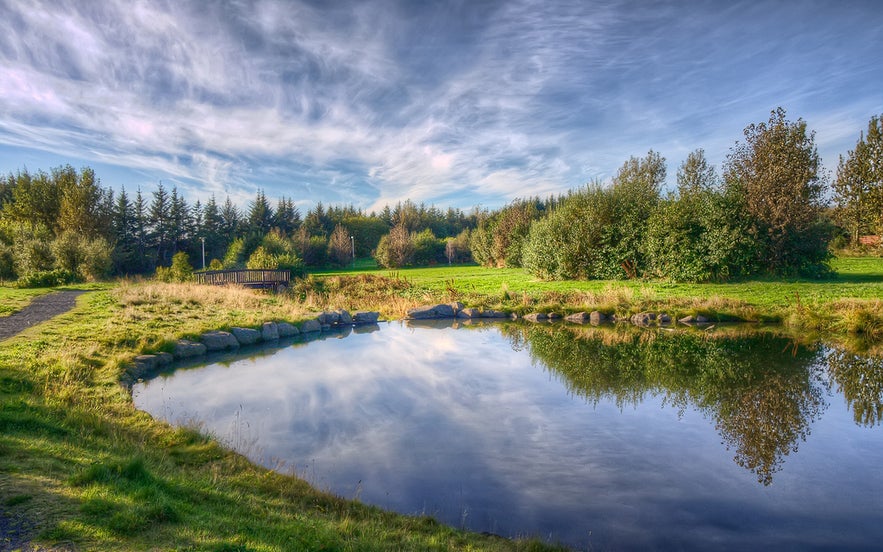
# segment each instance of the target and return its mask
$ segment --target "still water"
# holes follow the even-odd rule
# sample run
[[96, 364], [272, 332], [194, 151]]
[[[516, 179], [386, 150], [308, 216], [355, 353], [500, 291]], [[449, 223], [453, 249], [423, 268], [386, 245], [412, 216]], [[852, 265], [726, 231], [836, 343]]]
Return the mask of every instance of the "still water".
[[732, 336], [702, 332], [664, 332], [503, 324], [468, 328], [418, 327], [392, 322], [378, 331], [333, 335], [308, 343], [295, 343], [218, 359], [216, 363], [177, 371], [134, 386], [135, 405], [171, 423], [197, 426], [265, 466], [301, 476], [320, 489], [407, 514], [431, 515], [450, 525], [508, 536], [534, 536], [584, 549], [877, 549], [883, 545], [883, 359], [852, 354], [820, 346], [800, 346], [776, 335]]

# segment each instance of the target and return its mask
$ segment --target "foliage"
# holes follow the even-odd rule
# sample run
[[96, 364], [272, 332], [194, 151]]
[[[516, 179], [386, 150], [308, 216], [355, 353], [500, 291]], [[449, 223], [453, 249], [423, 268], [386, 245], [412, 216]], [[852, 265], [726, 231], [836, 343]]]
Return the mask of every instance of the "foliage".
[[414, 248], [413, 259], [414, 264], [420, 266], [425, 266], [440, 263], [445, 261], [445, 240], [438, 238], [433, 234], [432, 230], [427, 228], [421, 232], [411, 234], [410, 238]]
[[224, 256], [222, 264], [224, 269], [231, 269], [240, 268], [244, 265], [245, 257], [245, 240], [242, 238], [237, 238], [231, 242]]
[[63, 269], [49, 270], [30, 272], [19, 278], [16, 283], [17, 286], [23, 288], [40, 288], [62, 286], [80, 281], [77, 273]]
[[396, 268], [409, 265], [413, 262], [414, 254], [414, 245], [406, 226], [402, 224], [396, 224], [388, 234], [382, 237], [376, 249], [375, 258], [380, 266], [387, 268]]
[[163, 267], [157, 267], [155, 278], [160, 281], [165, 282], [185, 282], [192, 279], [193, 272], [193, 268], [190, 263], [189, 256], [184, 252], [178, 252], [172, 258], [171, 266], [167, 268]]
[[646, 247], [650, 274], [676, 281], [693, 282], [723, 281], [751, 274], [756, 262], [755, 244], [749, 237], [749, 222], [740, 209], [737, 201], [718, 188], [714, 168], [707, 164], [702, 149], [689, 155], [678, 171], [678, 196], [661, 200], [648, 221]]
[[728, 191], [737, 197], [751, 222], [751, 236], [759, 244], [758, 261], [763, 268], [773, 274], [797, 274], [818, 275], [825, 271], [829, 255], [827, 246], [831, 231], [821, 222], [822, 200], [826, 185], [814, 139], [814, 132], [807, 132], [807, 124], [801, 118], [794, 122], [787, 120], [785, 110], [780, 108], [772, 112], [768, 122], [749, 125], [744, 131], [745, 141], [737, 144], [728, 157], [725, 173], [725, 184]]
[[82, 234], [68, 231], [59, 236], [52, 244], [52, 250], [57, 268], [78, 274], [82, 279], [90, 281], [102, 279], [109, 274], [112, 266], [112, 248], [104, 238], [86, 239]]
[[539, 219], [550, 209], [554, 202], [551, 200], [543, 201], [538, 198], [522, 200], [516, 200], [494, 214], [482, 217], [476, 229], [471, 233], [470, 246], [472, 256], [475, 261], [485, 266], [498, 267], [522, 267], [522, 250], [532, 222]]
[[861, 235], [874, 233], [883, 234], [883, 117], [875, 116], [868, 121], [867, 134], [861, 134], [854, 150], [849, 151], [846, 157], [840, 156], [836, 177], [833, 187], [838, 222], [847, 230], [851, 245], [857, 246]]
[[354, 258], [353, 246], [348, 229], [338, 223], [332, 233], [328, 243], [328, 250], [327, 257], [330, 262], [337, 266], [344, 266], [352, 262]]

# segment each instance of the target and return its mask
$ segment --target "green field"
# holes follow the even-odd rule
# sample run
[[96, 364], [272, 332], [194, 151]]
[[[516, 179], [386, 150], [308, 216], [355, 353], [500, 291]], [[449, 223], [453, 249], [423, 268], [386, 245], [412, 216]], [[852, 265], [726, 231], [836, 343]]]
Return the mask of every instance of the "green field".
[[[435, 301], [460, 300], [468, 305], [517, 311], [604, 308], [622, 313], [652, 308], [673, 313], [700, 312], [749, 320], [776, 320], [793, 333], [813, 329], [843, 343], [843, 336], [883, 337], [883, 258], [837, 258], [838, 278], [825, 281], [753, 281], [730, 284], [687, 285], [645, 281], [539, 282], [520, 270], [466, 266], [390, 271], [368, 270], [320, 273], [295, 284], [292, 295], [271, 295], [239, 289], [149, 282], [102, 284], [79, 298], [76, 310], [0, 343], [0, 527], [3, 549], [14, 549], [24, 542], [86, 550], [535, 550], [548, 548], [536, 541], [512, 541], [457, 531], [428, 518], [400, 516], [314, 490], [302, 481], [255, 466], [194, 429], [174, 429], [136, 410], [121, 383], [131, 358], [140, 353], [168, 350], [174, 340], [232, 326], [256, 326], [267, 320], [302, 321], [321, 308], [333, 307], [379, 309], [389, 316], [399, 316], [410, 307]], [[7, 315], [46, 290], [22, 290], [0, 287], [0, 299]]]

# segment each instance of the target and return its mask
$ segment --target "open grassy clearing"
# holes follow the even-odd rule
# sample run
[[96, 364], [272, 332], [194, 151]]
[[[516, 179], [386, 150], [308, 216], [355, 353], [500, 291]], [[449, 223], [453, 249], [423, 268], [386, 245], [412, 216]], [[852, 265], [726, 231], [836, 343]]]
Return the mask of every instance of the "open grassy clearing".
[[80, 297], [75, 310], [0, 344], [0, 509], [5, 546], [28, 541], [83, 550], [532, 550], [548, 548], [535, 542], [518, 542], [466, 533], [440, 525], [430, 518], [401, 516], [322, 493], [296, 478], [278, 474], [254, 465], [192, 429], [174, 429], [134, 409], [127, 391], [119, 384], [126, 362], [137, 352], [165, 349], [172, 339], [236, 325], [255, 325], [271, 319], [295, 321], [307, 315], [305, 307], [287, 298], [241, 290], [151, 283], [121, 284], [117, 288], [98, 290]]
[[[174, 429], [135, 410], [126, 391], [119, 384], [127, 363], [135, 354], [169, 349], [173, 339], [197, 336], [206, 330], [258, 325], [267, 320], [297, 321], [322, 308], [374, 309], [398, 317], [410, 307], [435, 301], [461, 300], [468, 305], [516, 311], [602, 309], [625, 312], [647, 309], [729, 315], [749, 320], [778, 319], [793, 329], [815, 328], [838, 334], [883, 335], [883, 258], [837, 259], [838, 279], [829, 281], [751, 282], [722, 285], [681, 285], [653, 282], [538, 282], [521, 271], [460, 267], [315, 275], [295, 285], [291, 296], [267, 295], [242, 289], [136, 282], [90, 286], [93, 292], [80, 297], [77, 309], [0, 344], [0, 510], [5, 528], [40, 543], [72, 543], [79, 550], [175, 550], [479, 550], [544, 549], [538, 542], [515, 542], [457, 531], [425, 518], [400, 516], [318, 492], [299, 480], [259, 468], [193, 429]], [[43, 290], [0, 289], [0, 297], [15, 300], [17, 309]]]
[[20, 310], [29, 303], [35, 297], [51, 292], [51, 289], [22, 289], [4, 286], [0, 286], [0, 316], [8, 316]]

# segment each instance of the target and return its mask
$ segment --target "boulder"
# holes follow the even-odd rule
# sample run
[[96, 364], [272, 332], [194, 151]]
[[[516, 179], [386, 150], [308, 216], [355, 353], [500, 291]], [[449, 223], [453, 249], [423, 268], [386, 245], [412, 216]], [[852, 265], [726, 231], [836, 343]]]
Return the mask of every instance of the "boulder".
[[561, 313], [553, 312], [547, 315], [548, 320], [560, 320], [562, 317]]
[[352, 314], [352, 322], [357, 325], [368, 324], [376, 324], [379, 319], [379, 312], [363, 311], [358, 311]]
[[342, 308], [337, 311], [339, 318], [338, 323], [342, 325], [353, 325], [353, 319], [350, 313]]
[[696, 323], [702, 324], [710, 322], [708, 318], [702, 315], [697, 315], [695, 319]]
[[171, 353], [165, 352], [159, 352], [155, 355], [157, 358], [157, 366], [162, 367], [170, 366], [174, 361], [174, 357]]
[[481, 312], [475, 308], [463, 308], [457, 313], [457, 317], [463, 319], [467, 319], [478, 318], [481, 316]]
[[455, 315], [454, 309], [449, 304], [437, 304], [439, 305], [434, 305], [418, 307], [411, 309], [407, 312], [407, 317], [413, 319], [434, 319], [453, 318]]
[[231, 332], [235, 337], [239, 343], [241, 345], [245, 346], [257, 343], [261, 340], [261, 332], [251, 328], [245, 328], [235, 327], [231, 328]]
[[464, 305], [460, 302], [455, 302], [449, 303], [454, 312], [455, 316], [461, 311], [464, 309]]
[[322, 327], [318, 320], [308, 320], [304, 322], [300, 328], [300, 333], [312, 333], [321, 331]]
[[159, 360], [156, 355], [148, 354], [143, 355], [139, 355], [134, 358], [134, 362], [136, 373], [136, 378], [143, 374], [155, 370], [159, 364]]
[[285, 322], [276, 322], [277, 330], [280, 338], [295, 336], [300, 333], [299, 329], [295, 326], [289, 323]]
[[317, 316], [317, 320], [321, 326], [329, 325], [333, 325], [340, 322], [340, 313], [336, 311], [324, 311]]
[[203, 355], [208, 351], [204, 344], [182, 339], [175, 343], [173, 355], [177, 359], [184, 359], [191, 358]]
[[678, 323], [679, 322], [683, 324], [691, 324], [696, 322], [695, 318], [693, 315], [689, 315], [678, 319]]
[[607, 316], [602, 313], [598, 311], [592, 311], [589, 315], [589, 322], [594, 325], [597, 325], [608, 320]]
[[579, 323], [581, 324], [589, 321], [590, 317], [589, 313], [583, 312], [579, 312], [577, 313], [573, 313], [565, 316], [565, 320], [569, 322], [575, 323]]
[[261, 337], [263, 341], [269, 341], [278, 340], [280, 336], [278, 329], [278, 325], [274, 322], [265, 322], [262, 326], [261, 333]]
[[651, 313], [644, 312], [638, 313], [631, 316], [630, 320], [634, 325], [647, 327], [655, 318], [655, 314], [651, 316]]
[[545, 313], [531, 313], [524, 316], [524, 320], [535, 323], [545, 321], [549, 318]]
[[207, 351], [218, 351], [238, 348], [240, 345], [237, 339], [231, 333], [224, 331], [212, 331], [206, 333], [201, 336], [200, 340], [206, 347]]
[[673, 321], [670, 315], [664, 313], [659, 315], [658, 320], [659, 323], [665, 325], [669, 324]]
[[509, 316], [506, 312], [498, 311], [491, 309], [481, 312], [481, 318], [508, 318]]

